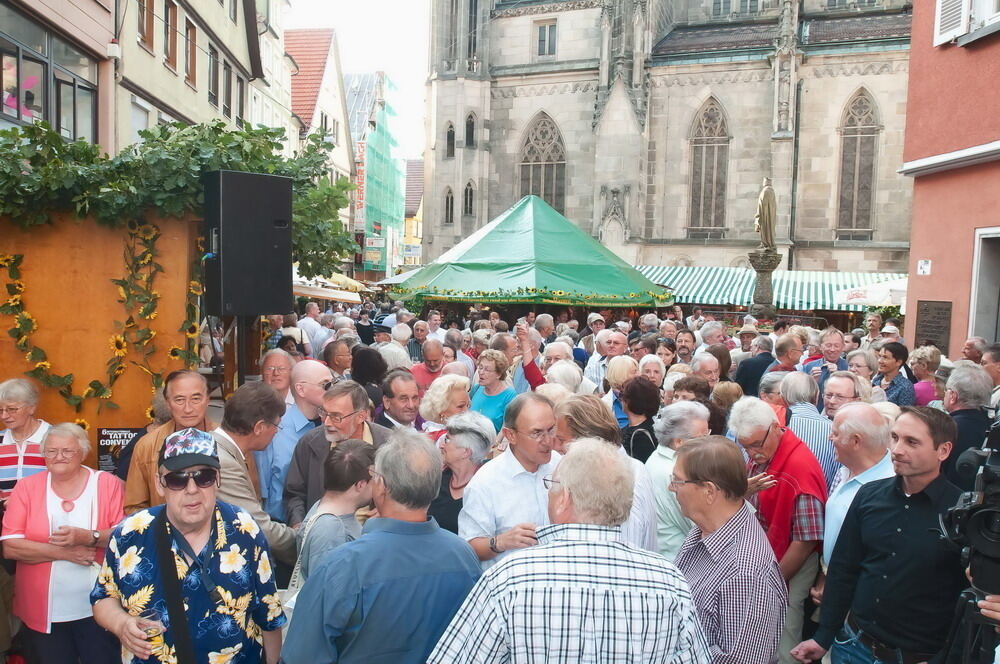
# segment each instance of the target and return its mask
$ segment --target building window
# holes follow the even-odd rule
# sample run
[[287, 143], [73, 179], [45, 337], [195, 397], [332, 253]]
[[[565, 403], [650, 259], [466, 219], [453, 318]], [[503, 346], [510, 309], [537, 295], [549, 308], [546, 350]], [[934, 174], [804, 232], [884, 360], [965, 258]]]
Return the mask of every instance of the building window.
[[454, 158], [455, 154], [455, 130], [453, 125], [449, 122], [446, 134], [446, 158]]
[[143, 139], [139, 132], [147, 129], [150, 124], [150, 115], [153, 107], [133, 95], [131, 98], [131, 117], [132, 143], [141, 143]]
[[836, 238], [842, 240], [871, 240], [873, 232], [873, 210], [876, 157], [880, 129], [875, 102], [868, 92], [863, 89], [857, 92], [848, 103], [840, 130], [841, 140], [840, 178]]
[[459, 34], [459, 23], [460, 17], [459, 0], [449, 0], [449, 6], [447, 18], [447, 30], [445, 39], [444, 60], [444, 71], [454, 72], [457, 68], [457, 64], [458, 50], [461, 38]]
[[176, 3], [171, 0], [165, 0], [163, 20], [164, 42], [164, 60], [172, 69], [176, 69], [177, 61], [177, 8]]
[[450, 187], [446, 189], [444, 203], [444, 224], [451, 225], [454, 223], [454, 196]]
[[557, 29], [556, 22], [549, 22], [536, 24], [537, 48], [536, 52], [538, 56], [554, 56], [556, 52], [556, 41]]
[[565, 208], [565, 183], [566, 153], [562, 137], [554, 121], [544, 111], [536, 117], [526, 134], [522, 147], [519, 168], [520, 196], [532, 194], [541, 197], [558, 212], [563, 213]]
[[329, 125], [327, 113], [321, 111], [320, 116], [320, 124], [319, 122], [321, 132], [324, 134], [328, 133]]
[[208, 53], [208, 57], [209, 61], [208, 66], [208, 101], [214, 106], [218, 107], [219, 69], [219, 61], [218, 52], [213, 46], [209, 46]]
[[474, 190], [472, 182], [468, 182], [464, 190], [463, 197], [463, 216], [474, 216]]
[[475, 116], [471, 113], [466, 117], [465, 128], [465, 138], [464, 145], [468, 148], [473, 148], [476, 146], [475, 129]]
[[237, 14], [238, 0], [229, 0], [229, 17], [233, 23], [237, 23]]
[[478, 53], [478, 0], [469, 0], [468, 11], [467, 54], [467, 58], [471, 60], [477, 57]]
[[731, 13], [731, 0], [713, 0], [713, 16], [724, 16]]
[[153, 36], [154, 0], [136, 0], [137, 8], [137, 35], [138, 41], [144, 45], [150, 50], [154, 48]]
[[47, 121], [67, 140], [96, 141], [97, 82], [97, 62], [8, 6], [0, 3], [0, 86], [2, 97], [0, 105], [0, 128]]
[[759, 9], [759, 4], [758, 0], [740, 0], [740, 12], [746, 14], [753, 13], [757, 13]]
[[223, 102], [222, 111], [225, 117], [231, 117], [232, 111], [232, 95], [233, 73], [230, 63], [225, 62], [223, 66]]
[[243, 128], [245, 121], [245, 82], [241, 77], [237, 76], [236, 79], [236, 126]]
[[726, 186], [728, 167], [728, 154], [730, 139], [726, 119], [722, 108], [714, 98], [710, 98], [696, 116], [690, 137], [691, 157], [691, 194], [688, 238], [724, 238], [726, 211]]
[[191, 21], [186, 19], [185, 28], [185, 80], [193, 86], [196, 84], [197, 58], [197, 31], [195, 26]]

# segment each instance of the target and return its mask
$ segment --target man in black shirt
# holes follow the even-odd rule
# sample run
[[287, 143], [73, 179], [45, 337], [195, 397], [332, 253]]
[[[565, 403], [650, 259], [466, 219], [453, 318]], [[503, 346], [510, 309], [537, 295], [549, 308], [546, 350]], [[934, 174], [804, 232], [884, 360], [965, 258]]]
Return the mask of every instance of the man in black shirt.
[[968, 584], [961, 565], [959, 549], [939, 536], [938, 516], [956, 504], [961, 491], [942, 475], [940, 467], [951, 451], [956, 435], [955, 423], [946, 413], [929, 407], [904, 407], [892, 430], [891, 452], [896, 477], [871, 482], [861, 487], [846, 516], [829, 565], [819, 628], [813, 638], [796, 646], [790, 653], [800, 662], [819, 661], [832, 645], [834, 662], [886, 662], [916, 664], [929, 661], [943, 648], [958, 596]]

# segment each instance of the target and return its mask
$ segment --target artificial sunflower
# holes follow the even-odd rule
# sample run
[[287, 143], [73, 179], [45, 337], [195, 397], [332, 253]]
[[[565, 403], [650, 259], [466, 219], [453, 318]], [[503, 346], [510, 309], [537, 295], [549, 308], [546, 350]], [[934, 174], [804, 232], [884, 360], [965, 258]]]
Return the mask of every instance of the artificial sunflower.
[[114, 368], [112, 374], [116, 377], [120, 376], [124, 373], [126, 368], [124, 364], [118, 363]]
[[127, 342], [124, 336], [120, 335], [113, 335], [110, 340], [110, 347], [116, 357], [124, 357], [127, 353]]
[[138, 228], [137, 234], [143, 239], [146, 240], [150, 240], [156, 237], [158, 233], [158, 229], [154, 226], [149, 224], [145, 224]]
[[152, 259], [152, 254], [149, 252], [144, 252], [138, 261], [140, 265], [146, 265], [150, 263]]
[[158, 315], [156, 311], [152, 311], [142, 317], [148, 320], [152, 320], [156, 319]]
[[22, 299], [20, 294], [15, 294], [10, 296], [6, 302], [7, 305], [13, 307], [18, 307], [22, 304]]
[[47, 371], [51, 369], [51, 363], [47, 361], [39, 361], [34, 365], [34, 369]]
[[32, 315], [26, 312], [22, 312], [16, 317], [15, 321], [19, 328], [21, 328], [22, 332], [27, 333], [34, 331], [37, 327], [36, 322]]
[[156, 331], [152, 330], [149, 331], [149, 336], [144, 339], [141, 343], [145, 345], [151, 342], [156, 335]]
[[204, 293], [204, 290], [202, 284], [196, 281], [191, 281], [189, 284], [189, 293], [200, 296]]
[[139, 229], [139, 224], [136, 220], [132, 219], [127, 222], [127, 227], [129, 231], [134, 232]]
[[168, 356], [173, 359], [180, 359], [183, 351], [180, 347], [172, 346], [168, 352]]
[[6, 254], [4, 255], [0, 255], [0, 267], [7, 267], [14, 263], [15, 258], [13, 255]]
[[124, 287], [120, 286], [118, 286], [118, 292], [121, 299], [123, 300], [127, 299], [126, 291], [125, 291]]
[[145, 411], [145, 415], [146, 417], [149, 421], [153, 421], [156, 419], [154, 410], [152, 407], [148, 407]]
[[13, 280], [10, 284], [13, 288], [15, 293], [22, 293], [25, 289], [25, 285], [23, 281], [19, 280]]
[[196, 339], [199, 335], [199, 326], [194, 323], [190, 323], [184, 330], [186, 336], [191, 339]]
[[111, 398], [112, 394], [112, 393], [111, 389], [107, 389], [106, 391], [99, 395], [99, 398], [104, 399], [106, 400]]
[[86, 419], [81, 418], [77, 418], [74, 420], [74, 424], [75, 424], [85, 430], [85, 431], [89, 431], [90, 426]]

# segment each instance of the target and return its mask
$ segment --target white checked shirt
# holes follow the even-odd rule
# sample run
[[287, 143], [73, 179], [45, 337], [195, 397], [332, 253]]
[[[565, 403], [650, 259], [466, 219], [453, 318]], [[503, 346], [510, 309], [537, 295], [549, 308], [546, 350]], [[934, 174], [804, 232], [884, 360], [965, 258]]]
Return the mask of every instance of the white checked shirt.
[[539, 545], [518, 552], [486, 572], [477, 582], [428, 659], [428, 664], [479, 664], [509, 662], [545, 662], [549, 664], [704, 664], [710, 658], [687, 584], [675, 567], [657, 554], [639, 550], [619, 542], [619, 528], [585, 524], [557, 524], [538, 530]]
[[[458, 518], [458, 535], [467, 541], [481, 537], [492, 537], [523, 523], [531, 523], [540, 526], [548, 525], [548, 492], [543, 485], [543, 478], [553, 472], [561, 456], [553, 451], [550, 463], [540, 466], [535, 473], [527, 472], [508, 447], [503, 453], [484, 464], [474, 476], [464, 491], [462, 508]], [[482, 562], [483, 569], [489, 568], [511, 552], [499, 553], [494, 559]]]
[[777, 651], [787, 606], [786, 586], [770, 544], [750, 504], [745, 503], [721, 528], [705, 536], [697, 525], [688, 535], [675, 561], [689, 583], [702, 626], [709, 643], [711, 656], [700, 661], [715, 664], [769, 664], [777, 661]]

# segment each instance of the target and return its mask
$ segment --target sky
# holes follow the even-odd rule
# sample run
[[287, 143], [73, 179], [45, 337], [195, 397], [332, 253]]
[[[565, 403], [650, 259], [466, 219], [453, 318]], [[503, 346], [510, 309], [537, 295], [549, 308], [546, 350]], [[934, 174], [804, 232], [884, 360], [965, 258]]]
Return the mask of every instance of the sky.
[[427, 73], [429, 26], [429, 0], [291, 0], [292, 7], [285, 21], [285, 28], [331, 27], [337, 30], [343, 73], [348, 74], [381, 70], [386, 72], [398, 88], [394, 104], [397, 115], [394, 120], [401, 158], [421, 158], [424, 144], [425, 84]]

